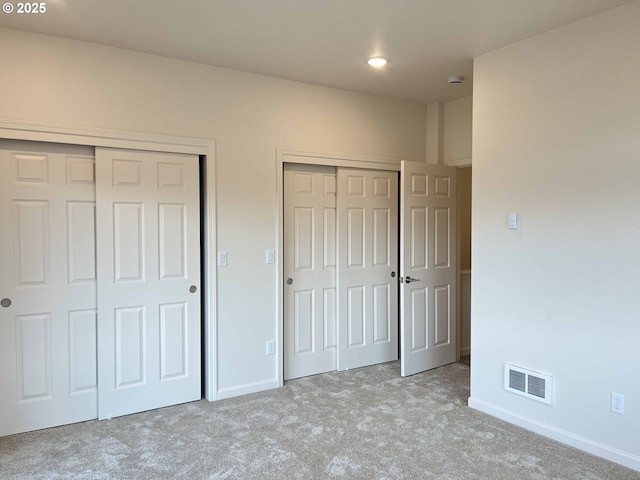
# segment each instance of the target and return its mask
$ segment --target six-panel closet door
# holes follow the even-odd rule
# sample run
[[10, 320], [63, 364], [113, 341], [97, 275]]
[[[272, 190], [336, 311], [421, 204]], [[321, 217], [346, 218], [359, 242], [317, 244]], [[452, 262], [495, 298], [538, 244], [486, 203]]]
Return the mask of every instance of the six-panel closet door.
[[93, 419], [104, 418], [201, 399], [200, 326], [200, 250], [199, 161], [198, 156], [98, 148], [35, 142], [1, 141], [0, 146], [0, 271], [0, 436]]
[[335, 167], [311, 165], [284, 165], [284, 263], [285, 280], [284, 289], [284, 376], [285, 380], [336, 370], [337, 335], [336, 310], [336, 176]]
[[284, 178], [284, 378], [288, 379], [336, 370], [342, 370], [396, 360], [398, 356], [398, 304], [397, 249], [398, 181], [396, 172], [291, 164], [284, 167]]
[[96, 345], [95, 200], [94, 150], [90, 147], [4, 140], [0, 145], [0, 295], [0, 436], [93, 419], [97, 416]]
[[397, 172], [343, 168], [337, 168], [337, 228], [338, 258], [337, 262], [338, 308], [338, 371], [397, 360], [398, 354], [398, 181]]
[[97, 202], [98, 360], [98, 414], [101, 419], [201, 399], [200, 325], [200, 225], [199, 202], [199, 160], [197, 156], [100, 148], [96, 148]]

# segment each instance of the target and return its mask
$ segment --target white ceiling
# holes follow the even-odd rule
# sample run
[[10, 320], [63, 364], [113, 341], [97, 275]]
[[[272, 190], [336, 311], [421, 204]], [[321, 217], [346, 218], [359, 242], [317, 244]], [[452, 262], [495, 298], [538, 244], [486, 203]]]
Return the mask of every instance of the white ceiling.
[[[537, 34], [630, 2], [626, 0], [47, 0], [45, 14], [0, 14], [0, 26], [59, 36], [223, 67], [349, 90], [427, 102], [453, 99], [471, 94], [473, 57]], [[365, 63], [373, 55], [381, 55], [391, 59], [385, 70], [374, 70]], [[461, 86], [449, 86], [445, 80], [451, 75], [464, 75], [468, 80]]]

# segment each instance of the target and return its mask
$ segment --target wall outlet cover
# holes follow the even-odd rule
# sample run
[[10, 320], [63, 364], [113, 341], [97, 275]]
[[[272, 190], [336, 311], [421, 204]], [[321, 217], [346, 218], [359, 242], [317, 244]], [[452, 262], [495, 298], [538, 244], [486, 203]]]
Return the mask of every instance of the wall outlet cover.
[[612, 412], [620, 415], [624, 415], [624, 395], [618, 393], [612, 392], [611, 397], [611, 410]]

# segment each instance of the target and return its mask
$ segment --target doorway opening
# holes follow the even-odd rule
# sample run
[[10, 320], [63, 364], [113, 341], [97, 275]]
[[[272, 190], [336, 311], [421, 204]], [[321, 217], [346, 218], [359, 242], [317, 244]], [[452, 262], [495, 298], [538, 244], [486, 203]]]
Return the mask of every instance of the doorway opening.
[[459, 324], [458, 332], [459, 360], [470, 366], [471, 358], [471, 246], [472, 176], [472, 166], [458, 167], [457, 173], [458, 181], [458, 194], [457, 198], [459, 259], [458, 300]]

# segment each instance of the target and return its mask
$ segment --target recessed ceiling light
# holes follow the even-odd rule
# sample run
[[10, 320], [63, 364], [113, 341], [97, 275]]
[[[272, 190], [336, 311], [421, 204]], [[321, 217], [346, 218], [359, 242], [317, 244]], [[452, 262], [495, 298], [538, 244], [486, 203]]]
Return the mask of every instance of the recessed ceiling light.
[[368, 64], [373, 67], [380, 67], [385, 66], [388, 62], [388, 60], [382, 57], [373, 57], [368, 60]]

